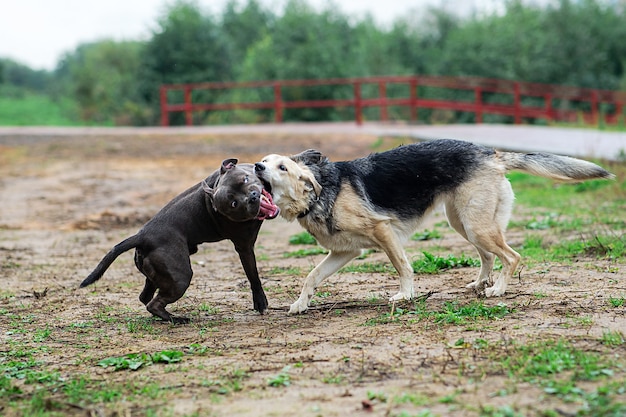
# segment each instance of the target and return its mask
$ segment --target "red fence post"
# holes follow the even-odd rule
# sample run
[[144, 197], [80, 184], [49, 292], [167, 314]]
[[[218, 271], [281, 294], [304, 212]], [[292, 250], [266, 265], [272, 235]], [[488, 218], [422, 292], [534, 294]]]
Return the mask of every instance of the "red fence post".
[[592, 122], [594, 125], [598, 125], [600, 121], [598, 115], [598, 94], [596, 90], [592, 90], [591, 93], [591, 110]]
[[277, 81], [274, 85], [274, 103], [275, 119], [275, 123], [282, 123], [283, 119], [283, 108], [282, 99], [281, 86]]
[[167, 106], [167, 91], [168, 91], [167, 87], [162, 85], [161, 87], [160, 85], [160, 96], [161, 118], [161, 126], [165, 127], [169, 126], [169, 118]]
[[380, 115], [381, 121], [388, 121], [387, 101], [386, 90], [386, 85], [385, 81], [379, 81], [379, 98], [382, 100], [380, 106]]
[[521, 109], [520, 88], [520, 83], [518, 82], [514, 82], [514, 123], [517, 124], [521, 124]]
[[476, 107], [475, 116], [476, 120], [475, 123], [482, 123], [482, 91], [480, 87], [475, 87], [475, 99]]
[[363, 121], [362, 118], [362, 110], [361, 87], [361, 83], [358, 81], [354, 81], [354, 85], [355, 117], [357, 125], [361, 125]]
[[193, 124], [193, 120], [191, 96], [192, 96], [191, 91], [191, 87], [187, 85], [184, 89], [184, 102], [186, 125], [188, 126], [192, 126]]
[[412, 77], [409, 83], [410, 89], [410, 117], [412, 122], [416, 122], [418, 117], [417, 106], [417, 88], [418, 86], [417, 77]]
[[554, 118], [552, 104], [552, 98], [551, 94], [545, 94], [544, 97], [545, 114], [548, 121], [554, 121]]

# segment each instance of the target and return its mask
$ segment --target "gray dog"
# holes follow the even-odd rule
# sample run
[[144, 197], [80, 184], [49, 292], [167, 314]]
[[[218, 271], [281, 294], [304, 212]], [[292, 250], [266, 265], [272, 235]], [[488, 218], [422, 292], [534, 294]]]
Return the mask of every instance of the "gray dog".
[[176, 197], [164, 207], [134, 235], [117, 244], [101, 261], [94, 270], [79, 286], [84, 287], [97, 281], [120, 254], [136, 247], [134, 260], [139, 271], [146, 276], [145, 287], [138, 298], [153, 315], [176, 324], [189, 322], [188, 318], [172, 316], [165, 307], [181, 298], [190, 284], [193, 273], [189, 257], [198, 251], [198, 244], [228, 239], [233, 242], [251, 286], [254, 309], [262, 314], [267, 308], [267, 301], [257, 270], [254, 246], [263, 220], [276, 217], [280, 211], [255, 175], [252, 164], [237, 164], [237, 159], [226, 159], [218, 170], [202, 181]]

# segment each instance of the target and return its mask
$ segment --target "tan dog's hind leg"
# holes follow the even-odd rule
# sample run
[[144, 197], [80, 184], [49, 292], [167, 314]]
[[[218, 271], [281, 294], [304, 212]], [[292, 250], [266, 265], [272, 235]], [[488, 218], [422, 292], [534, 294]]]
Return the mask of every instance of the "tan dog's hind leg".
[[345, 252], [331, 251], [324, 260], [311, 271], [306, 278], [300, 296], [297, 301], [290, 306], [289, 314], [296, 314], [304, 312], [308, 309], [309, 303], [314, 294], [315, 289], [320, 285], [323, 280], [337, 271], [343, 266], [355, 257], [360, 255], [361, 250], [354, 250]]
[[409, 300], [413, 298], [414, 294], [413, 269], [407, 258], [406, 254], [402, 245], [388, 222], [384, 221], [377, 224], [374, 229], [373, 236], [375, 241], [386, 253], [399, 275], [400, 283], [400, 288], [398, 293], [391, 297], [389, 301]]
[[[480, 272], [476, 280], [471, 283], [466, 285], [466, 288], [474, 288], [481, 292], [484, 287], [489, 281], [490, 275], [493, 269], [495, 257], [493, 253], [487, 251], [480, 247], [476, 246], [475, 247], [480, 257], [481, 263], [481, 267]], [[459, 234], [469, 241], [465, 228], [459, 217], [459, 214], [453, 204], [445, 204], [445, 210], [446, 216], [451, 227], [455, 229]]]
[[485, 293], [487, 297], [504, 295], [508, 284], [520, 260], [520, 255], [507, 245], [504, 234], [511, 214], [514, 196], [509, 181], [503, 176], [494, 178], [489, 171], [483, 176], [479, 177], [457, 190], [450, 200], [446, 202], [446, 214], [452, 227], [475, 246], [481, 258], [481, 268], [478, 278], [467, 287], [480, 289], [488, 280], [493, 266], [494, 255], [500, 259], [503, 267], [493, 286], [485, 289]]

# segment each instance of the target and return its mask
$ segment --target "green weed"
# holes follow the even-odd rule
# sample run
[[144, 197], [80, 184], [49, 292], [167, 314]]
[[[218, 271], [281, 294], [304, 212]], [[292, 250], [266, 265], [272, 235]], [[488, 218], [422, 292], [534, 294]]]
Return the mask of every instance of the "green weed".
[[243, 381], [249, 377], [249, 373], [242, 369], [236, 368], [226, 374], [221, 376], [219, 379], [215, 380], [206, 381], [202, 383], [203, 386], [215, 388], [215, 393], [222, 395], [227, 395], [233, 392], [238, 392], [243, 390]]
[[209, 314], [216, 314], [220, 312], [219, 308], [212, 306], [208, 303], [203, 303], [199, 305], [199, 310], [205, 312]]
[[104, 359], [98, 362], [98, 365], [105, 368], [109, 367], [113, 367], [115, 371], [128, 369], [133, 370], [137, 370], [142, 367], [156, 363], [171, 363], [180, 362], [184, 354], [180, 351], [170, 350], [157, 352], [152, 354], [144, 353], [131, 354], [120, 357], [112, 357]]
[[457, 257], [453, 255], [449, 255], [446, 257], [440, 257], [424, 251], [422, 252], [424, 257], [412, 262], [412, 267], [415, 273], [430, 274], [435, 274], [441, 271], [455, 268], [480, 266], [480, 260], [461, 255], [461, 257]]
[[602, 334], [601, 342], [603, 345], [610, 346], [618, 346], [623, 345], [626, 341], [623, 333], [619, 331], [607, 331]]
[[385, 263], [380, 263], [365, 262], [359, 263], [351, 264], [340, 269], [338, 273], [393, 273], [395, 270], [391, 264]]
[[150, 317], [143, 317], [139, 318], [128, 319], [126, 322], [126, 327], [129, 333], [138, 333], [155, 334], [159, 332], [153, 325], [153, 319]]
[[289, 243], [293, 245], [313, 245], [318, 244], [316, 240], [312, 235], [307, 232], [302, 232], [295, 235], [290, 236], [289, 239]]
[[296, 251], [288, 252], [284, 253], [283, 256], [285, 258], [300, 258], [317, 255], [322, 254], [327, 254], [329, 251], [321, 247], [314, 247], [310, 248], [300, 249]]
[[289, 365], [284, 367], [280, 373], [275, 376], [271, 377], [267, 380], [268, 385], [272, 387], [288, 387], [291, 383], [291, 378], [289, 374], [290, 367]]
[[480, 417], [525, 417], [525, 414], [517, 411], [512, 406], [508, 405], [503, 406], [499, 407], [495, 407], [490, 405], [485, 405], [480, 407], [479, 414]]
[[434, 239], [438, 239], [442, 237], [440, 232], [436, 230], [424, 230], [423, 232], [415, 233], [411, 238], [411, 240], [418, 241], [425, 241]]
[[271, 275], [293, 275], [297, 276], [302, 275], [302, 272], [300, 267], [274, 267], [269, 270], [268, 274]]
[[322, 378], [322, 382], [326, 384], [341, 384], [345, 378], [344, 376], [340, 375], [329, 375]]

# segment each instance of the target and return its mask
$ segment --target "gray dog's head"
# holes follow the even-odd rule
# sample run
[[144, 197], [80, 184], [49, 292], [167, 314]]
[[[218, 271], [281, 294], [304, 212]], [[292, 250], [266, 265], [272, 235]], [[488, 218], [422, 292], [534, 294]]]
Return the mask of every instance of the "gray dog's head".
[[263, 189], [263, 185], [254, 172], [253, 165], [249, 164], [237, 165], [238, 159], [231, 158], [223, 161], [220, 170], [219, 177], [213, 189], [204, 181], [202, 185], [203, 189], [211, 198], [213, 208], [233, 221], [240, 222], [256, 219], [260, 220], [271, 219], [277, 216], [279, 212], [278, 207], [274, 205], [269, 194]]

